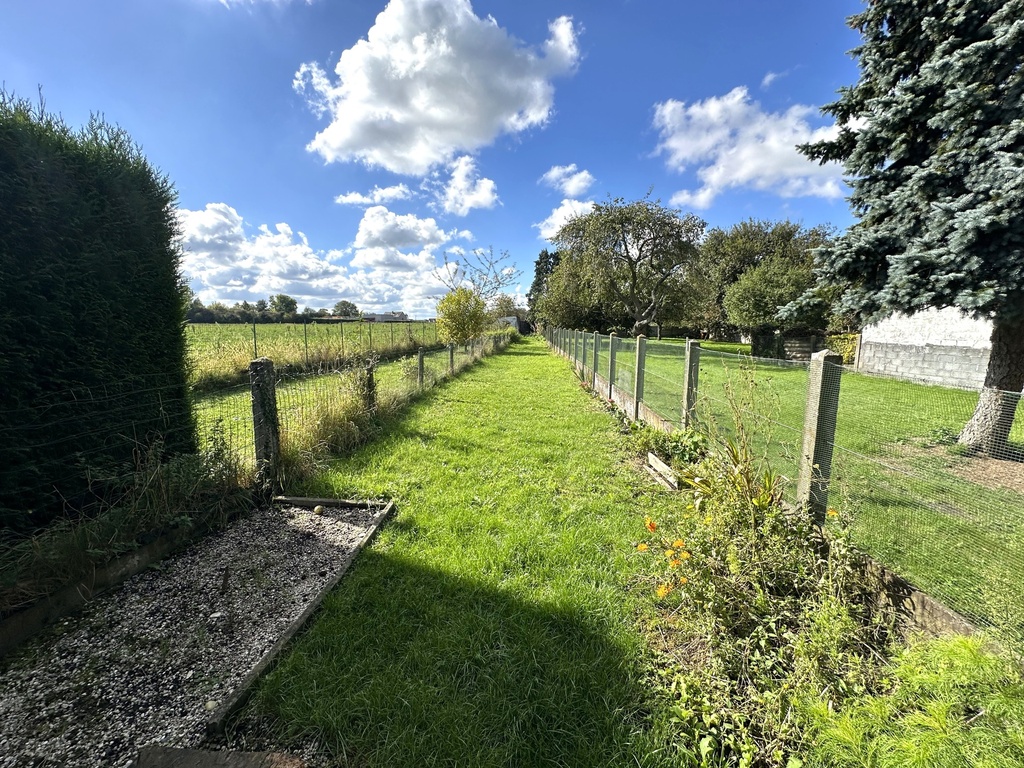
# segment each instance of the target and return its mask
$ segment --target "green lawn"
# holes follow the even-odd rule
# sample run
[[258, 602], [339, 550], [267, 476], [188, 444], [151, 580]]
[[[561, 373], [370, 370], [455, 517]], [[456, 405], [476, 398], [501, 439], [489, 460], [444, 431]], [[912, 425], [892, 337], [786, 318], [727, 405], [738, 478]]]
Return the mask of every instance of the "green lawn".
[[641, 537], [645, 515], [658, 516], [678, 504], [678, 497], [657, 487], [625, 458], [615, 424], [538, 339], [515, 345], [413, 403], [379, 439], [336, 463], [308, 492], [348, 497], [389, 495], [397, 501], [398, 513], [325, 603], [315, 623], [260, 687], [252, 712], [269, 717], [285, 735], [316, 734], [348, 765], [371, 766], [601, 766], [658, 765], [658, 731], [649, 724], [668, 719], [644, 683], [648, 655], [637, 617], [653, 613], [650, 589], [635, 586], [644, 568], [632, 545]]
[[[1024, 472], [1022, 465], [959, 455], [949, 443], [969, 419], [977, 401], [978, 393], [844, 371], [841, 379], [830, 502], [852, 528], [856, 542], [881, 561], [963, 614], [984, 624], [997, 623], [1024, 640], [1024, 585], [1008, 575], [1024, 571], [1024, 495], [985, 478], [985, 471]], [[741, 414], [753, 452], [790, 480], [786, 492], [794, 498], [807, 392], [807, 364], [754, 358], [701, 348], [698, 418], [726, 434], [734, 434], [734, 413]], [[681, 424], [681, 393], [685, 360], [683, 344], [647, 341], [643, 401], [670, 422]], [[618, 384], [631, 393], [634, 387], [635, 341], [624, 339], [617, 344], [616, 363]], [[598, 365], [602, 376], [607, 376], [607, 339], [599, 340]], [[1018, 416], [1010, 436], [1013, 443], [1024, 444], [1024, 417]], [[592, 359], [592, 336], [587, 346], [588, 364]]]

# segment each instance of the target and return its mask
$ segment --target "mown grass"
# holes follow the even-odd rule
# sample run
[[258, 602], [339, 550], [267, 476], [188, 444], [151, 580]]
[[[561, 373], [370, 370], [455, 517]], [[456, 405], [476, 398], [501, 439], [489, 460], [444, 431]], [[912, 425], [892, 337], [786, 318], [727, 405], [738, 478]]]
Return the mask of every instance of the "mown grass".
[[[985, 459], [961, 454], [951, 442], [973, 413], [978, 393], [844, 371], [841, 378], [830, 501], [850, 523], [854, 541], [888, 566], [971, 619], [1006, 629], [1015, 641], [1024, 644], [1024, 585], [1006, 575], [1024, 570], [1024, 494], [981, 480]], [[787, 494], [792, 500], [798, 474], [808, 377], [806, 364], [775, 361], [701, 349], [698, 417], [730, 435], [734, 403], [743, 413], [753, 454], [766, 458], [787, 481]], [[669, 421], [680, 424], [685, 351], [681, 344], [647, 341], [644, 402]], [[621, 339], [615, 358], [618, 384], [631, 393], [634, 389], [635, 341]], [[1024, 445], [1024, 418], [1017, 418], [1010, 436], [1012, 443]], [[598, 350], [598, 367], [607, 376], [607, 340]], [[588, 348], [588, 361], [592, 361], [592, 344]]]
[[391, 496], [399, 512], [326, 602], [312, 628], [260, 686], [253, 712], [272, 719], [282, 736], [317, 735], [345, 765], [547, 765], [584, 766], [659, 765], [658, 734], [648, 723], [667, 718], [644, 679], [647, 651], [636, 617], [650, 610], [650, 590], [629, 590], [643, 565], [633, 549], [646, 515], [664, 512], [678, 501], [625, 462], [615, 422], [566, 373], [563, 364], [536, 339], [483, 362], [468, 376], [438, 388], [393, 420], [382, 437], [335, 464], [307, 491], [344, 497]]

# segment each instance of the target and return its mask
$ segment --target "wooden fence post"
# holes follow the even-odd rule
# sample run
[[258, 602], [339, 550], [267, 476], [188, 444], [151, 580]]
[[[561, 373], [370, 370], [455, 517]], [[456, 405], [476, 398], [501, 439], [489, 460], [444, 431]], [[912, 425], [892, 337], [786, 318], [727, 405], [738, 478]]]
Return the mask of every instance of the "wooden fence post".
[[797, 494], [798, 505], [809, 513], [816, 524], [822, 525], [826, 517], [834, 438], [837, 418], [843, 357], [826, 349], [812, 354], [808, 372], [808, 387], [804, 421], [803, 436]]
[[249, 364], [256, 463], [256, 483], [261, 492], [269, 496], [279, 491], [280, 431], [276, 398], [276, 387], [273, 361], [267, 358], [258, 358]]
[[609, 365], [608, 398], [609, 402], [613, 400], [613, 393], [615, 378], [616, 356], [616, 343], [619, 339], [613, 331], [609, 336], [610, 347], [609, 348]]
[[373, 363], [368, 363], [364, 369], [363, 396], [364, 406], [368, 413], [372, 413], [376, 411], [377, 405], [375, 377], [375, 367]]
[[417, 363], [418, 385], [419, 390], [422, 391], [424, 387], [424, 351], [421, 346], [418, 350]]
[[596, 388], [596, 382], [598, 374], [599, 362], [599, 357], [600, 335], [596, 330], [593, 334], [593, 352], [592, 361], [593, 373], [591, 383], [592, 388]]
[[686, 345], [686, 351], [682, 411], [682, 425], [684, 429], [693, 426], [695, 422], [698, 387], [699, 367], [701, 348], [699, 341], [688, 338]]
[[645, 357], [646, 353], [646, 337], [640, 334], [636, 339], [635, 379], [634, 396], [633, 421], [639, 421], [640, 407], [643, 398], [644, 382]]
[[448, 361], [449, 375], [453, 376], [455, 371], [454, 358], [454, 344], [448, 344]]

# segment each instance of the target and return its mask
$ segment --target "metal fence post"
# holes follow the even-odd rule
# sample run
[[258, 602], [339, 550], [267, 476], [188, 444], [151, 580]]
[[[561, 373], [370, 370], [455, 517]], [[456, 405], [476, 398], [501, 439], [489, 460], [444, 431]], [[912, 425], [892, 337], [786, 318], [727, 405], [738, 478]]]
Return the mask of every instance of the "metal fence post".
[[797, 493], [797, 504], [809, 513], [816, 524], [823, 525], [826, 516], [834, 437], [837, 417], [842, 366], [842, 357], [826, 349], [812, 354], [808, 372], [808, 387]]
[[421, 346], [418, 350], [417, 362], [418, 382], [418, 388], [422, 391], [424, 387], [424, 351]]
[[260, 358], [252, 361], [249, 366], [256, 461], [256, 485], [264, 494], [271, 495], [279, 489], [280, 433], [276, 395], [275, 375], [273, 362], [267, 358]]
[[640, 334], [636, 339], [635, 377], [633, 419], [635, 421], [639, 421], [640, 407], [643, 397], [645, 359], [646, 351], [646, 337]]
[[593, 373], [591, 381], [591, 387], [596, 388], [599, 364], [599, 355], [600, 335], [596, 330], [593, 334], [593, 352], [592, 359]]
[[682, 428], [692, 427], [695, 422], [698, 387], [699, 367], [701, 348], [699, 341], [688, 339], [686, 343], [686, 351], [682, 411]]
[[619, 339], [613, 331], [609, 336], [610, 347], [609, 350], [609, 367], [608, 396], [609, 402], [613, 400], [615, 376], [616, 358], [616, 343]]

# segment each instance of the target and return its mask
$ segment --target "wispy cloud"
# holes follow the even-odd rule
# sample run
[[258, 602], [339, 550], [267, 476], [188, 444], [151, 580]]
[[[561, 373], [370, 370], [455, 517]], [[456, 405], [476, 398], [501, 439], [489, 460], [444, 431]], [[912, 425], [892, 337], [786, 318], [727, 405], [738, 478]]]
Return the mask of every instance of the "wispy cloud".
[[844, 195], [841, 166], [834, 163], [820, 165], [797, 152], [796, 145], [834, 138], [838, 133], [835, 125], [815, 126], [812, 121], [819, 115], [816, 106], [795, 105], [783, 112], [764, 112], [757, 102], [752, 101], [746, 88], [739, 87], [722, 96], [691, 103], [671, 100], [655, 105], [654, 125], [661, 135], [656, 153], [666, 155], [667, 167], [682, 173], [694, 165], [701, 185], [698, 189], [678, 191], [671, 199], [672, 205], [706, 209], [726, 190], [742, 188], [759, 190], [785, 197], [812, 196], [837, 199]]

